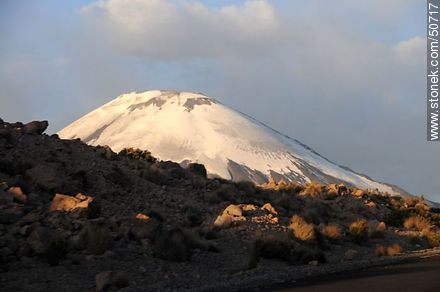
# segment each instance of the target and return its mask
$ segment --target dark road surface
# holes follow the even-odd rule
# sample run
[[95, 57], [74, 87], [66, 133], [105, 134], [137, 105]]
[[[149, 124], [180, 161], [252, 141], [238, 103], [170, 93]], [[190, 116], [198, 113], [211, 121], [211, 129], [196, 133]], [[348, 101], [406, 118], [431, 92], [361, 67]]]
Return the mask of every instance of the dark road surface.
[[369, 270], [355, 273], [347, 278], [341, 277], [337, 280], [336, 276], [331, 280], [325, 280], [315, 279], [313, 284], [309, 283], [299, 284], [301, 286], [280, 290], [286, 292], [292, 291], [297, 292], [328, 291], [334, 291], [343, 292], [347, 291], [354, 292], [396, 291], [401, 292], [413, 291], [418, 292], [440, 292], [440, 258], [437, 257], [417, 262], [374, 268]]

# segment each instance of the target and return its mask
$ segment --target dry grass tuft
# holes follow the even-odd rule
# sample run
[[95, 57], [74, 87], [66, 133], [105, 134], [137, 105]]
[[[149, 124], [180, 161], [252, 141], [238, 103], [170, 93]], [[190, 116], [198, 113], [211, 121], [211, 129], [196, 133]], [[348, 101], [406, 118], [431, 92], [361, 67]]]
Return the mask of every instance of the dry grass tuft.
[[338, 225], [334, 224], [329, 224], [324, 226], [323, 226], [320, 231], [322, 235], [331, 240], [336, 240], [340, 238], [342, 233], [340, 228]]
[[380, 222], [377, 224], [372, 225], [374, 226], [370, 226], [369, 235], [370, 238], [383, 238], [385, 234], [384, 233], [386, 229], [386, 225], [384, 222]]
[[394, 256], [398, 254], [402, 253], [403, 249], [400, 245], [396, 243], [390, 246], [386, 247], [382, 245], [380, 245], [376, 247], [375, 252], [376, 256], [380, 257], [383, 256]]
[[428, 228], [422, 231], [422, 235], [426, 238], [431, 248], [432, 247], [440, 247], [440, 231], [434, 231]]
[[387, 248], [387, 255], [392, 256], [402, 253], [403, 249], [398, 243], [392, 245]]
[[301, 217], [297, 215], [293, 215], [291, 219], [291, 223], [288, 227], [293, 231], [293, 235], [297, 238], [303, 241], [307, 241], [314, 240], [315, 238], [314, 225], [306, 222], [306, 220]]
[[419, 231], [422, 231], [426, 229], [429, 229], [431, 225], [431, 223], [429, 219], [422, 217], [418, 215], [414, 215], [406, 219], [403, 224], [406, 229], [415, 229]]
[[304, 196], [317, 197], [324, 193], [323, 192], [323, 191], [325, 187], [319, 183], [315, 182], [311, 182], [311, 183], [306, 184], [304, 188], [300, 193], [300, 195]]
[[364, 219], [358, 219], [349, 226], [349, 232], [352, 237], [354, 242], [356, 243], [360, 243], [364, 240], [368, 239], [368, 234], [367, 221]]

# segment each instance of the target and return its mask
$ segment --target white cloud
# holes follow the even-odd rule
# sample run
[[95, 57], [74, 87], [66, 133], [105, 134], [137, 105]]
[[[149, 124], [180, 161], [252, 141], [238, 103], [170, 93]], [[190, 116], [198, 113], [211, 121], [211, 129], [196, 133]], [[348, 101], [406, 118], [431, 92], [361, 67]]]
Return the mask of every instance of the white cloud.
[[278, 29], [276, 16], [273, 7], [264, 1], [247, 1], [241, 6], [227, 6], [217, 10], [213, 10], [197, 2], [183, 2], [176, 4], [166, 0], [131, 1], [115, 0], [97, 2], [83, 8], [81, 12], [91, 17], [107, 36], [112, 45], [123, 51], [135, 55], [139, 55], [154, 60], [162, 60], [178, 58], [220, 58], [225, 55], [250, 53], [263, 50], [273, 41]]
[[[322, 90], [326, 92], [327, 98], [354, 98], [343, 93], [368, 92], [378, 98], [398, 100], [399, 93], [392, 87], [399, 83], [399, 77], [411, 74], [414, 67], [423, 65], [420, 55], [422, 39], [418, 37], [393, 45], [385, 44], [373, 39], [355, 38], [350, 34], [345, 34], [340, 23], [334, 24], [326, 19], [322, 9], [316, 12], [320, 17], [311, 19], [302, 17], [292, 18], [281, 16], [271, 4], [264, 0], [246, 1], [241, 5], [230, 5], [215, 10], [198, 2], [175, 2], [164, 0], [110, 0], [97, 2], [83, 8], [83, 14], [96, 21], [98, 32], [106, 36], [105, 40], [119, 52], [139, 57], [149, 61], [159, 62], [198, 59], [210, 59], [219, 62], [226, 75], [235, 76], [239, 73], [250, 78], [256, 74], [270, 82], [275, 73], [281, 79], [294, 84], [309, 84], [319, 76]], [[379, 6], [384, 10], [380, 14], [390, 15], [396, 12], [402, 14], [405, 9], [418, 0], [406, 0], [399, 5], [393, 0], [385, 4], [378, 0], [369, 2], [341, 0], [337, 7], [355, 8], [377, 16]], [[256, 64], [264, 70], [256, 70]], [[340, 88], [343, 81], [345, 88]]]

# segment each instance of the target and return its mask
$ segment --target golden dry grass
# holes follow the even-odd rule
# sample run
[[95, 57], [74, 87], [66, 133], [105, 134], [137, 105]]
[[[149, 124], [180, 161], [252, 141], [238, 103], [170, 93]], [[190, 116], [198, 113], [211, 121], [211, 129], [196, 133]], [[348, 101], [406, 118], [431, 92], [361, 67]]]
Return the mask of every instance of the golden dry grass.
[[335, 240], [340, 238], [342, 233], [341, 230], [341, 229], [338, 225], [334, 224], [330, 224], [323, 226], [320, 231], [322, 235], [329, 239]]
[[313, 240], [315, 239], [314, 226], [314, 225], [309, 223], [304, 219], [301, 217], [297, 215], [293, 215], [291, 219], [291, 223], [289, 227], [292, 231], [294, 236], [299, 239], [303, 241], [308, 241]]
[[429, 228], [431, 225], [431, 221], [430, 223], [429, 219], [422, 217], [418, 215], [414, 215], [406, 219], [403, 224], [406, 229], [414, 229], [420, 231], [422, 231]]
[[387, 255], [392, 256], [402, 253], [403, 249], [400, 245], [396, 243], [397, 244], [390, 245], [392, 246], [387, 247]]
[[300, 193], [300, 195], [304, 196], [308, 196], [315, 197], [320, 196], [323, 192], [324, 186], [319, 183], [315, 182], [310, 182], [312, 183], [307, 183], [304, 188]]

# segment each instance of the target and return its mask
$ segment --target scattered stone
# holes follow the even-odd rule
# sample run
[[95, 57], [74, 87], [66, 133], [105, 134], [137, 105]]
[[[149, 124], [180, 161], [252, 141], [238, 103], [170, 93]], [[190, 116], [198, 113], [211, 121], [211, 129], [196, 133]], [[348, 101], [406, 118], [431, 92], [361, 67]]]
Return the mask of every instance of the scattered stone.
[[136, 219], [137, 219], [141, 220], [146, 221], [150, 220], [150, 217], [141, 213], [139, 213], [136, 215]]
[[266, 211], [273, 215], [277, 215], [278, 213], [275, 209], [270, 203], [267, 203], [263, 205], [261, 209]]
[[245, 212], [250, 212], [255, 211], [259, 208], [258, 207], [252, 204], [244, 204], [242, 205], [241, 206], [242, 210]]
[[223, 211], [221, 215], [218, 216], [214, 222], [214, 226], [220, 228], [227, 228], [231, 226], [233, 222], [242, 221], [247, 220], [242, 215], [242, 210], [240, 206], [238, 205], [233, 205], [231, 204]]
[[64, 211], [69, 212], [73, 211], [77, 209], [84, 209], [89, 207], [89, 205], [93, 200], [93, 198], [82, 194], [80, 193], [78, 194], [74, 197], [57, 193], [54, 197], [50, 206], [50, 211]]
[[8, 193], [13, 196], [14, 200], [20, 203], [25, 204], [27, 201], [27, 196], [25, 195], [20, 187], [11, 187], [7, 190], [7, 194]]

